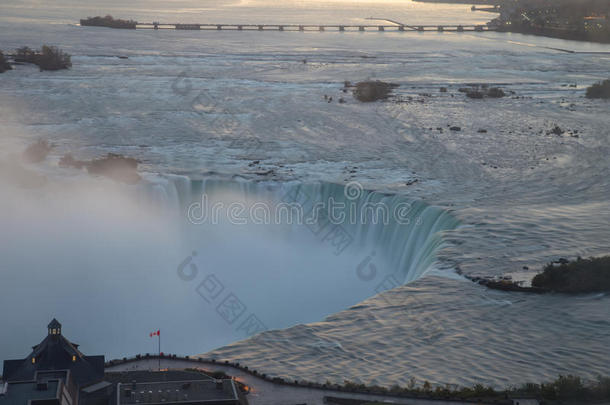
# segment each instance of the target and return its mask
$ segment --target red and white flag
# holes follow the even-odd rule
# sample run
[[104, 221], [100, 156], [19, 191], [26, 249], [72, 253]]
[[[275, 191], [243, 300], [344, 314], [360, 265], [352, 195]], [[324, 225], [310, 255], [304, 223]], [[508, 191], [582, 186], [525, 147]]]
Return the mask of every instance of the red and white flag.
[[160, 336], [160, 330], [158, 330], [155, 332], [150, 333], [150, 337], [152, 338], [154, 336]]

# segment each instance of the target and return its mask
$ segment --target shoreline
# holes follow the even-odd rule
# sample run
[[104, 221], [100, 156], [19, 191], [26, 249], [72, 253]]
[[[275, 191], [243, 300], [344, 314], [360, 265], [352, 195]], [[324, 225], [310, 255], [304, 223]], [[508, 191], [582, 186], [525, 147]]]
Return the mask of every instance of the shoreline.
[[539, 37], [544, 37], [549, 38], [591, 43], [600, 44], [610, 44], [610, 37], [603, 39], [596, 39], [584, 36], [587, 35], [576, 31], [565, 31], [553, 29], [543, 30], [532, 28], [519, 28], [514, 26], [510, 30], [505, 26], [496, 28], [496, 32], [505, 33], [514, 33]]
[[[500, 17], [489, 22], [488, 26], [498, 32], [505, 32], [559, 39], [593, 43], [610, 44], [610, 34], [605, 35], [602, 31], [595, 32], [587, 31], [583, 26], [573, 25], [569, 28], [564, 28], [557, 25], [559, 19], [547, 21], [548, 26], [531, 24], [523, 24], [523, 21], [529, 22], [530, 20], [514, 20], [515, 17], [520, 17], [521, 11], [526, 12], [537, 9], [522, 9], [518, 12], [509, 8], [513, 5], [505, 0], [412, 0], [421, 3], [444, 4], [455, 4], [472, 5], [472, 11], [478, 11], [495, 12], [500, 13]], [[477, 4], [479, 6], [492, 6], [498, 10], [488, 9], [476, 9]], [[505, 14], [503, 7], [505, 2], [510, 14]], [[552, 26], [555, 21], [556, 26]]]
[[[341, 385], [324, 384], [302, 381], [290, 381], [258, 372], [240, 364], [227, 361], [218, 361], [197, 357], [169, 355], [156, 355], [146, 354], [120, 360], [110, 360], [106, 362], [105, 367], [106, 372], [115, 372], [141, 370], [153, 371], [158, 368], [158, 360], [161, 359], [161, 371], [168, 369], [195, 369], [203, 371], [217, 371], [228, 372], [236, 381], [244, 383], [250, 388], [250, 392], [246, 397], [250, 405], [277, 405], [289, 403], [326, 403], [329, 397], [357, 400], [362, 400], [367, 403], [376, 403], [387, 401], [397, 404], [412, 405], [455, 405], [480, 403], [485, 404], [495, 403], [492, 401], [468, 400], [460, 398], [435, 398], [426, 394], [418, 395], [396, 394], [369, 389], [361, 390], [348, 388]], [[140, 368], [143, 364], [147, 368]]]
[[520, 387], [496, 388], [479, 384], [472, 387], [453, 387], [437, 385], [433, 387], [426, 381], [423, 386], [404, 388], [399, 386], [385, 387], [351, 383], [346, 380], [343, 384], [319, 383], [308, 381], [287, 380], [276, 376], [267, 376], [238, 363], [186, 356], [146, 354], [120, 360], [110, 360], [105, 363], [105, 373], [116, 373], [132, 371], [145, 371], [194, 370], [205, 373], [222, 373], [246, 387], [245, 401], [251, 405], [283, 405], [287, 403], [332, 404], [350, 405], [371, 404], [432, 405], [456, 405], [485, 404], [510, 405], [521, 401], [525, 403], [574, 404], [579, 403], [566, 388], [571, 389], [578, 385], [583, 397], [588, 399], [590, 404], [605, 404], [606, 399], [602, 390], [610, 379], [599, 376], [596, 382], [583, 380], [579, 376], [569, 375], [560, 375], [555, 381], [540, 383], [529, 383]]

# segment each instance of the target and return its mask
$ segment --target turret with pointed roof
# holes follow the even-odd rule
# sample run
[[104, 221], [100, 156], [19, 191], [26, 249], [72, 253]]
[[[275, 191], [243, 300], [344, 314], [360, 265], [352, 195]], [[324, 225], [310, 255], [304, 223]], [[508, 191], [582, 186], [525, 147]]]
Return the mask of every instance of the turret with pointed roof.
[[62, 326], [54, 317], [53, 320], [49, 323], [48, 328], [48, 333], [49, 335], [53, 334], [54, 335], [56, 334], [61, 335], [61, 326]]
[[48, 324], [48, 334], [42, 342], [34, 347], [29, 356], [22, 360], [4, 360], [3, 378], [7, 382], [33, 380], [38, 372], [49, 371], [70, 371], [70, 375], [76, 385], [80, 387], [101, 380], [104, 375], [104, 356], [86, 356], [78, 350], [78, 345], [71, 342], [62, 335], [62, 325], [55, 318]]

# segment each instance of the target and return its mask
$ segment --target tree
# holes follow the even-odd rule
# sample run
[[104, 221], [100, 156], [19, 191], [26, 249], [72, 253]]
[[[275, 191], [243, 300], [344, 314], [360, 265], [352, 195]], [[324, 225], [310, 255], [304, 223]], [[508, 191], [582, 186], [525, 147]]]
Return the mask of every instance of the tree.
[[65, 53], [56, 47], [49, 46], [43, 45], [38, 64], [41, 70], [55, 70], [66, 69], [72, 66], [71, 61], [71, 57], [69, 54]]

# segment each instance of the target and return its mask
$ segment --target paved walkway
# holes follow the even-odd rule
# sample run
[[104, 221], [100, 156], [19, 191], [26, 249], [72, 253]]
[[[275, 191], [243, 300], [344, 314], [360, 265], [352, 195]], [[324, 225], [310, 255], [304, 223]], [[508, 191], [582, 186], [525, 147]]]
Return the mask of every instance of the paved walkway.
[[[370, 394], [350, 393], [341, 391], [325, 390], [315, 388], [291, 386], [272, 383], [233, 367], [220, 364], [211, 364], [207, 363], [201, 364], [192, 361], [176, 359], [161, 359], [161, 368], [181, 370], [182, 369], [198, 369], [210, 371], [222, 371], [236, 378], [250, 387], [251, 391], [247, 398], [250, 405], [294, 405], [298, 404], [317, 405], [324, 405], [323, 397], [328, 396], [344, 398], [363, 399], [370, 401], [381, 401], [391, 403], [409, 405], [473, 405], [473, 403], [458, 401], [430, 400], [426, 399], [413, 399]], [[108, 372], [142, 370], [158, 370], [158, 359], [142, 359], [122, 364], [112, 366], [105, 368]]]

